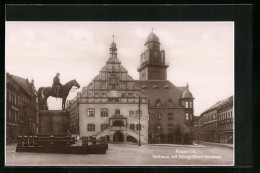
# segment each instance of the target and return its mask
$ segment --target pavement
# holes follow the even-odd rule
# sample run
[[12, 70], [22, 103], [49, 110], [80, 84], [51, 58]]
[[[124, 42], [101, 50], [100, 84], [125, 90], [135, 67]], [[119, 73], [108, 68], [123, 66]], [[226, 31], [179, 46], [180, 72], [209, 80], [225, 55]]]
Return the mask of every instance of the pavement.
[[5, 162], [6, 166], [143, 166], [147, 165], [160, 166], [197, 166], [218, 165], [229, 166], [233, 165], [233, 148], [223, 146], [213, 145], [206, 146], [206, 144], [198, 146], [194, 145], [190, 146], [174, 145], [168, 145], [150, 144], [138, 146], [137, 144], [120, 143], [114, 144], [114, 143], [107, 146], [109, 147], [106, 154], [90, 154], [86, 155], [66, 154], [44, 153], [15, 152], [16, 145], [7, 145], [6, 150], [6, 158]]
[[[220, 143], [216, 143], [210, 142], [200, 141], [200, 143], [199, 141], [200, 145], [209, 146], [220, 146], [232, 148], [234, 147], [234, 144]], [[196, 143], [194, 143], [194, 145], [199, 145]]]

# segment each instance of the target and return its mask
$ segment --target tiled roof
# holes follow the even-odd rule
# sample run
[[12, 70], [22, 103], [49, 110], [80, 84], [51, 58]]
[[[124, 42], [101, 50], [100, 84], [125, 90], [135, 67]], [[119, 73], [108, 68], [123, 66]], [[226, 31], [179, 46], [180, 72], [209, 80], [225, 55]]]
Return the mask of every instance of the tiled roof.
[[232, 96], [230, 97], [229, 97], [223, 100], [219, 101], [212, 106], [202, 113], [203, 114], [204, 114], [212, 110], [217, 109], [223, 106], [227, 103], [232, 100], [233, 102], [233, 96]]
[[179, 104], [179, 98], [180, 100], [185, 87], [177, 87], [173, 85], [170, 81], [166, 80], [137, 80], [136, 79], [135, 84], [137, 88], [141, 88], [142, 86], [142, 93], [143, 91], [144, 95], [147, 95], [150, 102], [152, 105], [158, 99], [163, 102], [165, 103], [166, 101], [170, 99], [174, 101], [174, 104]]
[[8, 74], [10, 78], [16, 82], [28, 95], [33, 96], [34, 96], [34, 94], [31, 90], [29, 85], [31, 85], [28, 81], [28, 80], [14, 75]]

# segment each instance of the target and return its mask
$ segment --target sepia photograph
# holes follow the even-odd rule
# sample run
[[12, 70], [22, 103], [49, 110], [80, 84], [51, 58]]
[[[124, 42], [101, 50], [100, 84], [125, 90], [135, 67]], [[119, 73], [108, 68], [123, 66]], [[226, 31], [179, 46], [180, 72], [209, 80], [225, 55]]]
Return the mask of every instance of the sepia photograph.
[[208, 21], [194, 22], [182, 21], [176, 22], [136, 21], [122, 22], [112, 21], [108, 22], [72, 21], [5, 21], [5, 28], [5, 143], [5, 166], [12, 166], [234, 166], [235, 158], [234, 148], [235, 137], [234, 76], [234, 22]]

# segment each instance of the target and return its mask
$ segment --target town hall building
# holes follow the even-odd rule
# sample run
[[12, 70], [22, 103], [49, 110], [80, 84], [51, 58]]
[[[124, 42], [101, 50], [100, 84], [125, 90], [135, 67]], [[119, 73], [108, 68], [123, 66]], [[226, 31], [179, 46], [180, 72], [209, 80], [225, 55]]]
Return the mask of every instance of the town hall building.
[[177, 87], [167, 80], [167, 69], [169, 66], [165, 61], [165, 51], [160, 49], [160, 42], [158, 37], [152, 31], [145, 42], [145, 49], [140, 58], [140, 65], [137, 69], [139, 73], [139, 80], [134, 80], [128, 73], [126, 69], [122, 66], [117, 54], [117, 48], [114, 42], [109, 46], [110, 54], [105, 66], [101, 69], [99, 73], [88, 86], [84, 87], [77, 97], [67, 103], [67, 108], [70, 112], [71, 120], [71, 128], [74, 133], [80, 136], [96, 136], [97, 138], [103, 136], [108, 136], [111, 142], [138, 142], [139, 134], [140, 129], [140, 139], [141, 143], [165, 143], [188, 144], [192, 144], [193, 136], [193, 95], [189, 90], [189, 86]]

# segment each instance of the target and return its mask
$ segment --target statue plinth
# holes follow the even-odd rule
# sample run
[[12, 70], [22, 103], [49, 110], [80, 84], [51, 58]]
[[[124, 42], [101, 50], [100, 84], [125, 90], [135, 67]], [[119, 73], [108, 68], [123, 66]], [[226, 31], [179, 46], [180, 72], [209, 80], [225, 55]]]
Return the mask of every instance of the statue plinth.
[[69, 128], [69, 112], [66, 110], [40, 110], [39, 113], [39, 130], [38, 135], [45, 135], [50, 134], [48, 135], [68, 134]]

